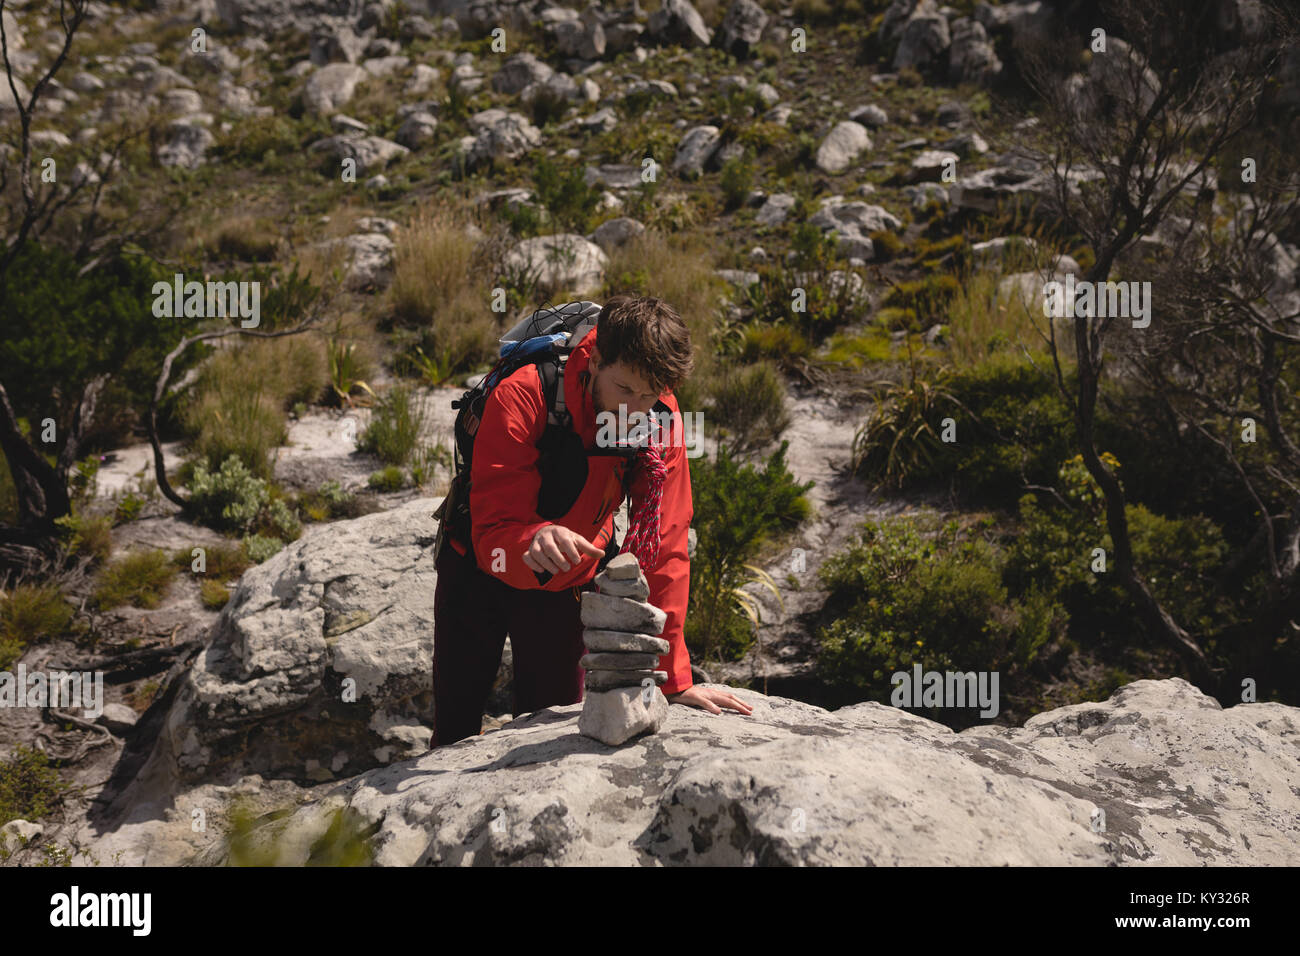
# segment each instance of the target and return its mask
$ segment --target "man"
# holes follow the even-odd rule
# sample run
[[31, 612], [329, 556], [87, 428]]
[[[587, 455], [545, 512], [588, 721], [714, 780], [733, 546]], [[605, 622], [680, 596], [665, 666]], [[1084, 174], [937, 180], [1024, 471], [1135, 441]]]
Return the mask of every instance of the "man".
[[475, 440], [470, 483], [471, 543], [449, 538], [436, 563], [434, 682], [435, 747], [480, 733], [483, 709], [498, 670], [507, 632], [512, 640], [515, 715], [583, 700], [581, 590], [589, 589], [613, 532], [613, 515], [623, 501], [625, 470], [632, 468], [628, 489], [634, 503], [647, 500], [650, 477], [619, 454], [599, 454], [597, 437], [608, 413], [617, 418], [621, 404], [632, 424], [650, 413], [660, 398], [671, 411], [673, 426], [662, 443], [664, 466], [659, 511], [660, 546], [653, 566], [642, 566], [650, 589], [649, 602], [667, 613], [663, 637], [671, 646], [658, 664], [669, 676], [662, 689], [669, 701], [720, 713], [723, 707], [748, 715], [753, 709], [726, 691], [694, 686], [683, 631], [689, 592], [688, 529], [693, 513], [689, 472], [678, 405], [672, 391], [691, 371], [690, 334], [678, 314], [661, 298], [622, 296], [611, 298], [600, 312], [597, 323], [570, 352], [563, 379], [565, 403], [587, 456], [586, 479], [567, 513], [553, 522], [538, 517], [537, 504], [542, 482], [538, 447], [549, 416], [537, 366], [525, 365], [497, 384], [488, 398]]

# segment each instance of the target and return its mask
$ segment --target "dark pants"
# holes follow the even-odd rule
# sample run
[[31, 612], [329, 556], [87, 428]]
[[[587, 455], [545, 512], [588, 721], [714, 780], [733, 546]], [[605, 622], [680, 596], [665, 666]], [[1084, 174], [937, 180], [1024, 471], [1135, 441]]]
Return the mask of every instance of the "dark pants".
[[580, 615], [580, 589], [570, 588], [561, 591], [517, 590], [474, 566], [473, 562], [446, 543], [436, 562], [434, 649], [434, 733], [431, 746], [442, 746], [480, 733], [484, 708], [498, 672], [507, 634], [511, 638], [513, 669], [513, 714], [517, 716], [544, 708], [582, 702], [584, 673], [578, 662], [585, 652]]

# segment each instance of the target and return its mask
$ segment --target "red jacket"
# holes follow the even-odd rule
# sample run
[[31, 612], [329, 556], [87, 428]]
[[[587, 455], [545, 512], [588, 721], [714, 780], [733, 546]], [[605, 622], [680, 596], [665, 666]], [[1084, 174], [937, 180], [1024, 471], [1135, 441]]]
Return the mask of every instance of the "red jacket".
[[[498, 383], [489, 395], [475, 440], [471, 476], [472, 547], [479, 567], [515, 588], [559, 591], [589, 582], [600, 559], [584, 554], [579, 564], [539, 585], [533, 571], [521, 559], [538, 529], [553, 523], [569, 528], [604, 550], [613, 532], [613, 515], [622, 503], [622, 481], [627, 462], [617, 455], [588, 456], [588, 478], [572, 509], [555, 523], [538, 517], [535, 509], [541, 484], [536, 443], [541, 439], [548, 418], [538, 368], [529, 363]], [[656, 566], [643, 569], [650, 589], [649, 601], [668, 615], [662, 637], [670, 643], [670, 651], [660, 658], [659, 668], [669, 673], [662, 692], [676, 694], [693, 685], [683, 630], [689, 594], [688, 530], [693, 514], [689, 467], [685, 451], [680, 413], [675, 397], [670, 392], [661, 398], [673, 412], [672, 436], [678, 438], [663, 449], [667, 473], [663, 486], [660, 519], [661, 544]], [[596, 340], [593, 328], [570, 354], [564, 375], [565, 403], [586, 449], [594, 450], [597, 428], [592, 398], [587, 392], [589, 357]], [[645, 476], [637, 474], [633, 482], [633, 494], [641, 492]], [[460, 554], [466, 554], [465, 544], [450, 540]]]

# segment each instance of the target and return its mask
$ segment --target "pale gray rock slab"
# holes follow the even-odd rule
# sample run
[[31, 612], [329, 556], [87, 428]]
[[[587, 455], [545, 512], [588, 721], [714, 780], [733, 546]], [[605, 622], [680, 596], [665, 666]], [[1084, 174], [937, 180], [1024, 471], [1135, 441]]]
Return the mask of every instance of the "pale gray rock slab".
[[632, 552], [625, 552], [617, 555], [608, 562], [602, 572], [602, 576], [609, 580], [628, 580], [638, 578], [641, 574], [638, 558]]
[[649, 669], [638, 670], [590, 671], [585, 674], [584, 687], [588, 690], [605, 690], [617, 687], [640, 686], [647, 680], [652, 680], [659, 686], [667, 681], [667, 673], [663, 671], [653, 671]]
[[302, 94], [303, 103], [308, 112], [320, 115], [327, 115], [341, 108], [354, 97], [357, 85], [365, 81], [370, 75], [364, 68], [350, 63], [329, 63], [311, 74], [304, 87]]
[[622, 630], [635, 633], [661, 634], [664, 628], [667, 616], [664, 611], [646, 602], [605, 595], [595, 592], [588, 591], [581, 594], [581, 621], [585, 627], [609, 630]]
[[438, 498], [417, 498], [385, 511], [345, 521], [308, 526], [302, 537], [243, 575], [190, 667], [184, 672], [144, 775], [190, 784], [223, 773], [258, 773], [307, 781], [334, 779], [422, 752], [430, 737], [435, 571], [429, 547], [436, 532]]
[[[1180, 678], [1127, 684], [1105, 701], [1073, 705], [1036, 715], [1023, 728], [983, 725], [958, 733], [927, 719], [874, 702], [833, 710], [732, 686], [724, 688], [754, 708], [750, 716], [671, 705], [660, 727], [607, 751], [578, 731], [585, 702], [529, 714], [494, 732], [356, 776], [284, 817], [262, 823], [250, 836], [255, 846], [284, 846], [283, 865], [302, 865], [341, 808], [375, 831], [366, 839], [377, 865], [988, 865], [1295, 865], [1300, 862], [1300, 771], [1293, 742], [1300, 738], [1300, 708], [1274, 703], [1242, 703], [1226, 709]], [[212, 840], [196, 863], [224, 863], [221, 843]], [[1094, 829], [1098, 810], [1104, 811], [1104, 829]]]
[[668, 702], [658, 687], [650, 688], [649, 695], [640, 688], [626, 687], [607, 691], [592, 692], [585, 696], [578, 724], [579, 733], [611, 746], [618, 746], [639, 735], [658, 732], [669, 712]]
[[589, 650], [595, 652], [629, 652], [652, 653], [660, 655], [667, 654], [670, 649], [669, 642], [662, 638], [646, 634], [588, 628], [584, 630], [584, 643]]
[[618, 652], [595, 652], [584, 655], [580, 660], [580, 666], [587, 670], [606, 671], [650, 670], [658, 666], [660, 655], [652, 653]]
[[862, 152], [871, 149], [872, 143], [866, 127], [850, 119], [837, 124], [831, 130], [818, 148], [815, 157], [815, 166], [824, 173], [837, 174], [846, 171]]
[[646, 601], [649, 596], [649, 588], [648, 581], [638, 568], [636, 576], [624, 578], [611, 578], [604, 570], [594, 578], [593, 582], [600, 593], [612, 596], [628, 598], [639, 601]]

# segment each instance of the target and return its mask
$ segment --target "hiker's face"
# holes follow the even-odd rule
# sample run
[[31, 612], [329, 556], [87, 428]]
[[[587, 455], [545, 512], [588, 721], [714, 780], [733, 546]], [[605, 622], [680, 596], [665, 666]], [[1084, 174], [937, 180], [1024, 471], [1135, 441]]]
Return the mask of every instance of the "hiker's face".
[[593, 402], [596, 413], [611, 412], [617, 415], [620, 404], [626, 405], [628, 416], [637, 411], [648, 415], [661, 396], [640, 374], [620, 361], [611, 365], [600, 364], [598, 351], [594, 349], [591, 361], [593, 369], [591, 383]]

